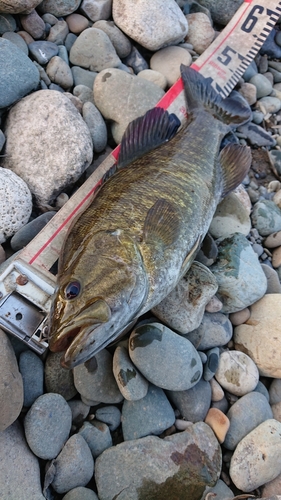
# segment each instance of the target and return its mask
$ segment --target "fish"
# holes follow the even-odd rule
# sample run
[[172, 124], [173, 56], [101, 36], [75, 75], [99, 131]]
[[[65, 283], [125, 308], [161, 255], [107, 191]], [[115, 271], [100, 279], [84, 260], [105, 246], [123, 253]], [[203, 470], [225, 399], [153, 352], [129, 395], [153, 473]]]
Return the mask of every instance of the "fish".
[[188, 118], [183, 126], [175, 114], [170, 114], [161, 107], [155, 107], [129, 124], [122, 138], [118, 160], [114, 169], [102, 185], [88, 208], [74, 221], [64, 242], [59, 260], [57, 283], [50, 311], [49, 347], [52, 352], [64, 352], [61, 362], [62, 366], [70, 369], [87, 361], [118, 338], [142, 315], [151, 309], [167, 296], [189, 269], [207, 232], [219, 201], [242, 182], [251, 165], [251, 151], [249, 147], [238, 144], [228, 144], [220, 151], [222, 140], [236, 127], [248, 121], [251, 116], [250, 107], [230, 96], [224, 99], [216, 93], [209, 80], [190, 67], [181, 65], [181, 77], [183, 82]]

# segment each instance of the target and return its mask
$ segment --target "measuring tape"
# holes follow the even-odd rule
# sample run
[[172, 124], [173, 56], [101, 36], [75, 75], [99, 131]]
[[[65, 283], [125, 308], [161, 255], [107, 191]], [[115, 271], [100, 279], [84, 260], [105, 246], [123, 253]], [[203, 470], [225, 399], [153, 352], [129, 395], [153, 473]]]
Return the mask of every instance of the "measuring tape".
[[[0, 327], [17, 336], [40, 354], [49, 346], [42, 338], [47, 321], [47, 317], [56, 283], [55, 277], [49, 270], [59, 257], [62, 245], [72, 221], [89, 206], [97, 189], [101, 184], [103, 177], [116, 161], [120, 147], [118, 146], [105, 160], [40, 232], [16, 257], [0, 276]], [[281, 1], [265, 0], [256, 1], [252, 0], [245, 0], [226, 27], [214, 41], [191, 66], [205, 77], [212, 80], [212, 86], [222, 97], [226, 97], [234, 87], [265, 41], [281, 14]], [[181, 122], [185, 121], [187, 116], [182, 79], [180, 79], [170, 88], [157, 105], [177, 115]]]

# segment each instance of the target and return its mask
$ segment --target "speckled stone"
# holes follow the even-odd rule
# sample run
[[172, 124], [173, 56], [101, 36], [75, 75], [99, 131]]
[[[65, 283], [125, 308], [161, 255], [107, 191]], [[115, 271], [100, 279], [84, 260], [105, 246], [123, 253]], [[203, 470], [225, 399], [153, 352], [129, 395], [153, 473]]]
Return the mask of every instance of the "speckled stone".
[[49, 352], [45, 364], [45, 379], [46, 391], [48, 392], [61, 394], [67, 401], [73, 398], [77, 393], [77, 391], [74, 385], [73, 376], [73, 371], [66, 369], [61, 366], [60, 362], [62, 355], [61, 353], [55, 353]]
[[267, 236], [273, 233], [281, 230], [281, 210], [277, 207], [273, 201], [267, 200], [260, 200], [254, 205], [253, 209], [252, 216], [251, 215], [253, 225], [258, 231], [261, 236]]
[[233, 350], [223, 352], [220, 356], [218, 369], [215, 376], [220, 385], [231, 393], [238, 396], [242, 396], [255, 389], [259, 379], [259, 373], [257, 367], [250, 357], [242, 352]]
[[145, 397], [136, 401], [124, 401], [122, 409], [122, 428], [124, 440], [131, 440], [140, 438], [150, 434], [159, 435], [172, 425], [174, 424], [175, 418], [174, 412], [164, 392], [161, 388], [152, 385], [151, 384]]
[[196, 348], [196, 349], [203, 350], [209, 349], [215, 347], [222, 346], [228, 343], [231, 338], [233, 333], [233, 329], [230, 321], [225, 314], [219, 312], [215, 313], [211, 313], [205, 312], [201, 323], [199, 327], [188, 334], [186, 336], [193, 344]]

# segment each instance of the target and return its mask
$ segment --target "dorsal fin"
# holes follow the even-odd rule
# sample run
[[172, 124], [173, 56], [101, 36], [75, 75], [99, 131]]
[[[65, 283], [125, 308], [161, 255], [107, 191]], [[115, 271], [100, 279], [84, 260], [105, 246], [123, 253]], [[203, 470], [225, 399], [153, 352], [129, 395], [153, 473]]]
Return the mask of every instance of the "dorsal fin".
[[123, 136], [120, 147], [120, 151], [118, 159], [117, 168], [123, 168], [135, 160], [141, 157], [145, 154], [171, 139], [176, 133], [181, 123], [175, 114], [170, 114], [162, 108], [157, 107], [148, 111], [145, 115], [134, 120], [129, 124]]
[[180, 215], [176, 206], [164, 199], [159, 199], [148, 211], [144, 224], [144, 231], [143, 238], [146, 243], [154, 242], [159, 242], [164, 246], [168, 246], [174, 243], [178, 238], [180, 231]]
[[231, 191], [237, 187], [243, 180], [247, 173], [250, 168], [252, 159], [251, 150], [249, 147], [238, 144], [229, 144], [223, 148], [219, 156], [219, 160], [222, 168], [223, 182], [223, 191], [222, 196], [224, 196]]

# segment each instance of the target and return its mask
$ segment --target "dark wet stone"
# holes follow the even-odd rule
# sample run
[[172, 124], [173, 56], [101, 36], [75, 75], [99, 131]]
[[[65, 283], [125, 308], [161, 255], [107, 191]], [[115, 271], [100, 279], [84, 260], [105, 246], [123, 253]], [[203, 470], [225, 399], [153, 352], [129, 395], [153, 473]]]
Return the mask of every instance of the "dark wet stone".
[[31, 54], [34, 58], [39, 64], [46, 65], [52, 57], [57, 55], [59, 51], [58, 47], [55, 43], [46, 41], [37, 41], [30, 43], [28, 46], [29, 49]]
[[203, 264], [203, 265], [208, 266], [212, 265], [215, 261], [217, 257], [218, 251], [217, 245], [216, 244], [210, 233], [209, 234], [208, 232], [203, 241], [200, 249], [196, 256], [196, 261], [198, 261]]
[[149, 67], [146, 61], [137, 49], [137, 48], [133, 46], [131, 51], [129, 55], [123, 59], [122, 60], [123, 63], [128, 66], [133, 68], [135, 74], [137, 74], [141, 71], [149, 68]]
[[211, 403], [211, 388], [210, 383], [202, 379], [194, 386], [194, 387], [188, 390], [184, 391], [166, 391], [167, 395], [170, 400], [180, 412], [182, 418], [188, 421], [194, 422], [198, 422], [204, 420], [210, 407]]
[[11, 239], [10, 243], [13, 250], [16, 251], [21, 249], [29, 243], [51, 219], [56, 213], [55, 211], [49, 211], [43, 214], [42, 214], [21, 228]]
[[23, 405], [26, 407], [30, 407], [38, 397], [42, 395], [44, 391], [43, 385], [44, 379], [44, 365], [42, 361], [34, 352], [28, 350], [21, 353], [19, 360], [19, 367], [23, 380], [24, 396], [24, 400]]
[[105, 406], [96, 410], [95, 415], [97, 419], [98, 420], [107, 424], [110, 430], [110, 431], [114, 431], [120, 425], [121, 421], [121, 413], [119, 409], [115, 406]]
[[265, 54], [272, 58], [275, 58], [280, 59], [281, 57], [281, 49], [279, 45], [275, 42], [275, 39], [277, 32], [274, 28], [269, 34], [267, 37], [260, 50], [260, 54], [263, 55]]
[[218, 367], [219, 357], [219, 347], [215, 347], [207, 351], [207, 361], [205, 365], [204, 364], [203, 376], [204, 380], [209, 381], [212, 379]]
[[81, 434], [87, 443], [90, 449], [94, 459], [98, 457], [103, 451], [112, 446], [112, 439], [110, 431], [108, 426], [104, 423], [100, 422], [97, 420], [93, 420], [90, 422], [85, 422], [79, 430], [79, 434]]

